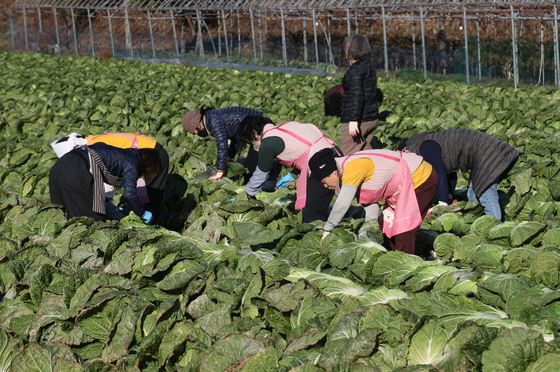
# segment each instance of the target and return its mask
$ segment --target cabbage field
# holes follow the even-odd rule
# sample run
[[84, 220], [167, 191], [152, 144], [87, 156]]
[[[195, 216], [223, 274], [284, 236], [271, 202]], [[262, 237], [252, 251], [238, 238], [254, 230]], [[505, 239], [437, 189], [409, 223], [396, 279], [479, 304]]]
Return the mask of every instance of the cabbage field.
[[[354, 239], [363, 221], [358, 207], [352, 210], [356, 218], [345, 220], [321, 245], [321, 224], [302, 224], [292, 209], [295, 193], [285, 190], [259, 194], [257, 200], [247, 200], [241, 182], [242, 165], [230, 161], [228, 179], [216, 183], [195, 177], [216, 161], [215, 142], [186, 134], [180, 124], [182, 114], [203, 104], [218, 107], [242, 105], [261, 110], [277, 121], [293, 120], [315, 123], [336, 139], [338, 119], [323, 117], [322, 93], [339, 80], [331, 78], [201, 68], [85, 58], [0, 53], [0, 371], [111, 371], [122, 370], [239, 371], [560, 371], [560, 92], [546, 87], [503, 88], [428, 81], [424, 83], [379, 79], [386, 98], [381, 109], [393, 111], [377, 130], [382, 141], [392, 147], [416, 132], [454, 127], [479, 129], [503, 139], [523, 152], [518, 162], [499, 187], [506, 220], [501, 223], [483, 214], [481, 207], [466, 202], [459, 191], [455, 205], [439, 207], [423, 222], [418, 245], [434, 248], [438, 258], [430, 261], [399, 252], [388, 252], [380, 244]], [[48, 143], [72, 131], [91, 135], [108, 131], [136, 131], [155, 136], [171, 155], [171, 174], [162, 226], [147, 226], [131, 214], [119, 223], [78, 218], [66, 220], [60, 208], [49, 204], [48, 173], [57, 158]], [[466, 188], [468, 175], [459, 175], [459, 188]], [[369, 232], [381, 241], [378, 230]]]

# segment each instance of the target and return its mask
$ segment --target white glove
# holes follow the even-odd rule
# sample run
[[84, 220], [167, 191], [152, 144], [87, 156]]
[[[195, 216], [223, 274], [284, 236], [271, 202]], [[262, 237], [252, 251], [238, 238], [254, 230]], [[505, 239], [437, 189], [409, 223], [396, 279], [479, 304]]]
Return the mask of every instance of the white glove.
[[433, 207], [429, 208], [427, 212], [427, 216], [431, 215], [436, 207], [441, 206], [448, 206], [449, 204], [443, 201], [438, 201], [438, 204]]
[[349, 133], [351, 137], [356, 137], [360, 135], [360, 131], [358, 126], [358, 122], [356, 121], [353, 121], [349, 122]]
[[324, 231], [321, 238], [321, 242], [323, 242], [330, 233], [330, 231]]

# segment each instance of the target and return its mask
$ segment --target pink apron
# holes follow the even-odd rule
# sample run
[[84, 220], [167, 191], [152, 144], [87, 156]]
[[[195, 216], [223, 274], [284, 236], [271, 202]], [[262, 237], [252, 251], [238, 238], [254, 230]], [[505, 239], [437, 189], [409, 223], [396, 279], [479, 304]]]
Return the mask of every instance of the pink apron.
[[[276, 130], [288, 136], [279, 135], [284, 141], [286, 147], [295, 145], [290, 139], [292, 139], [304, 145], [304, 149], [299, 154], [293, 153], [286, 158], [282, 153], [276, 158], [278, 162], [284, 166], [299, 169], [301, 172], [296, 184], [296, 198], [295, 209], [299, 210], [305, 207], [306, 203], [306, 196], [308, 172], [308, 163], [311, 156], [322, 149], [336, 146], [335, 142], [327, 137], [317, 128], [311, 124], [304, 124], [296, 122], [288, 122], [267, 128], [263, 131], [263, 138], [274, 134], [270, 133]], [[297, 134], [292, 130], [285, 128], [293, 125], [301, 126], [300, 131], [308, 133]], [[304, 137], [306, 134], [311, 140]]]
[[365, 157], [370, 158], [375, 157], [379, 157], [398, 163], [391, 177], [384, 187], [376, 190], [363, 185], [360, 188], [358, 203], [365, 205], [375, 203], [381, 200], [386, 200], [388, 206], [383, 210], [383, 234], [390, 238], [396, 235], [415, 229], [421, 225], [422, 220], [413, 184], [410, 170], [400, 151], [400, 158], [383, 154], [363, 151], [363, 152], [351, 155], [345, 158], [341, 165], [342, 168], [351, 157]]

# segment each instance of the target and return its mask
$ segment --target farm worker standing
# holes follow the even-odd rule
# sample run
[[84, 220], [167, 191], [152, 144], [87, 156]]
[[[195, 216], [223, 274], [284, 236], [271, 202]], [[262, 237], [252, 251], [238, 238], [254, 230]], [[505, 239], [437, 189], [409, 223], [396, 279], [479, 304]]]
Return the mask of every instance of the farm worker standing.
[[240, 131], [239, 142], [250, 143], [254, 150], [258, 152], [258, 166], [246, 186], [246, 192], [251, 197], [255, 196], [260, 190], [274, 164], [276, 163], [299, 170], [300, 174], [296, 187], [296, 198], [295, 210], [302, 210], [302, 219], [303, 223], [319, 220], [326, 220], [328, 213], [328, 208], [334, 194], [332, 190], [326, 189], [316, 180], [309, 177], [308, 166], [309, 158], [322, 149], [328, 148], [338, 151], [335, 143], [321, 132], [315, 125], [296, 122], [287, 122], [276, 126], [269, 119], [261, 117], [250, 117]]
[[58, 160], [51, 169], [49, 176], [49, 184], [51, 203], [63, 205], [68, 218], [80, 216], [91, 217], [98, 220], [104, 220], [109, 219], [103, 183], [107, 183], [113, 186], [123, 186], [123, 197], [131, 208], [146, 224], [153, 223], [153, 215], [151, 211], [145, 209], [138, 196], [137, 187], [137, 179], [143, 176], [148, 184], [157, 177], [160, 171], [159, 167], [160, 161], [158, 152], [154, 149], [123, 149], [107, 145], [103, 143], [97, 143], [90, 146], [82, 146], [67, 153]]
[[469, 201], [480, 203], [484, 208], [486, 214], [501, 220], [502, 216], [497, 189], [497, 185], [515, 163], [519, 155], [519, 151], [497, 138], [482, 132], [463, 128], [455, 128], [429, 133], [419, 133], [406, 141], [407, 150], [422, 155], [434, 168], [439, 175], [438, 198], [441, 205], [450, 203], [450, 195], [454, 190], [457, 170], [470, 172], [470, 178], [467, 195]]
[[[217, 109], [213, 109], [201, 108], [203, 109], [187, 112], [182, 118], [182, 125], [187, 132], [203, 137], [210, 135], [215, 139], [217, 146], [217, 160], [216, 165], [217, 171], [215, 175], [208, 178], [211, 180], [218, 180], [224, 177], [227, 171], [227, 162], [237, 154], [241, 148], [240, 144], [237, 141], [237, 133], [244, 119], [249, 116], [263, 116], [262, 112], [248, 108], [239, 106], [235, 107], [228, 107]], [[249, 153], [248, 159], [257, 155]]]
[[309, 161], [311, 176], [331, 190], [336, 190], [337, 199], [324, 226], [323, 239], [338, 225], [351, 205], [353, 198], [357, 195], [358, 202], [365, 207], [367, 221], [379, 218], [379, 201], [385, 200], [385, 205], [380, 222], [382, 232], [388, 239], [392, 249], [414, 254], [416, 234], [437, 190], [437, 176], [431, 165], [415, 154], [386, 150], [366, 150], [346, 156], [339, 156], [329, 148], [316, 153]]
[[371, 144], [374, 136], [373, 134], [378, 125], [378, 112], [379, 104], [376, 92], [377, 88], [376, 73], [372, 52], [367, 37], [358, 34], [349, 36], [344, 40], [344, 49], [345, 55], [350, 64], [342, 83], [344, 91], [341, 110], [341, 149], [346, 155], [359, 151], [372, 148]]
[[146, 183], [142, 177], [137, 184], [140, 188], [145, 185], [147, 192], [147, 198], [143, 198], [140, 192], [140, 199], [144, 202], [146, 208], [150, 209], [154, 214], [154, 222], [158, 221], [161, 205], [163, 201], [165, 189], [167, 182], [169, 166], [169, 157], [167, 151], [152, 137], [146, 135], [135, 133], [114, 133], [109, 132], [97, 135], [91, 135], [86, 137], [86, 142], [90, 145], [101, 142], [114, 147], [125, 149], [154, 149], [158, 153], [159, 163], [159, 172], [157, 176], [152, 179], [150, 183]]

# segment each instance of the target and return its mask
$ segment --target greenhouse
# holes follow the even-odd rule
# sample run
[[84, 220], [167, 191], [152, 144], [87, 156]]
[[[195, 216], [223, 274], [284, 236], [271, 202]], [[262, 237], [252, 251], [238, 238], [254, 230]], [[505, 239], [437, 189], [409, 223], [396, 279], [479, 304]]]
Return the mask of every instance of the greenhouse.
[[459, 75], [468, 83], [475, 80], [484, 81], [496, 78], [510, 79], [515, 87], [521, 82], [560, 85], [560, 69], [557, 1], [551, 1], [302, 1], [198, 1], [16, 0], [8, 23], [11, 50], [28, 50], [54, 53], [154, 60], [168, 60], [179, 63], [205, 63], [215, 66], [233, 64], [271, 66], [304, 68], [333, 73], [342, 60], [340, 45], [346, 35], [360, 32], [372, 38], [377, 66], [387, 74], [402, 71], [417, 71], [426, 79], [428, 74]]
[[557, 1], [187, 0], [0, 0], [0, 371], [219, 371], [242, 372], [419, 371], [505, 371], [560, 372], [560, 51]]

